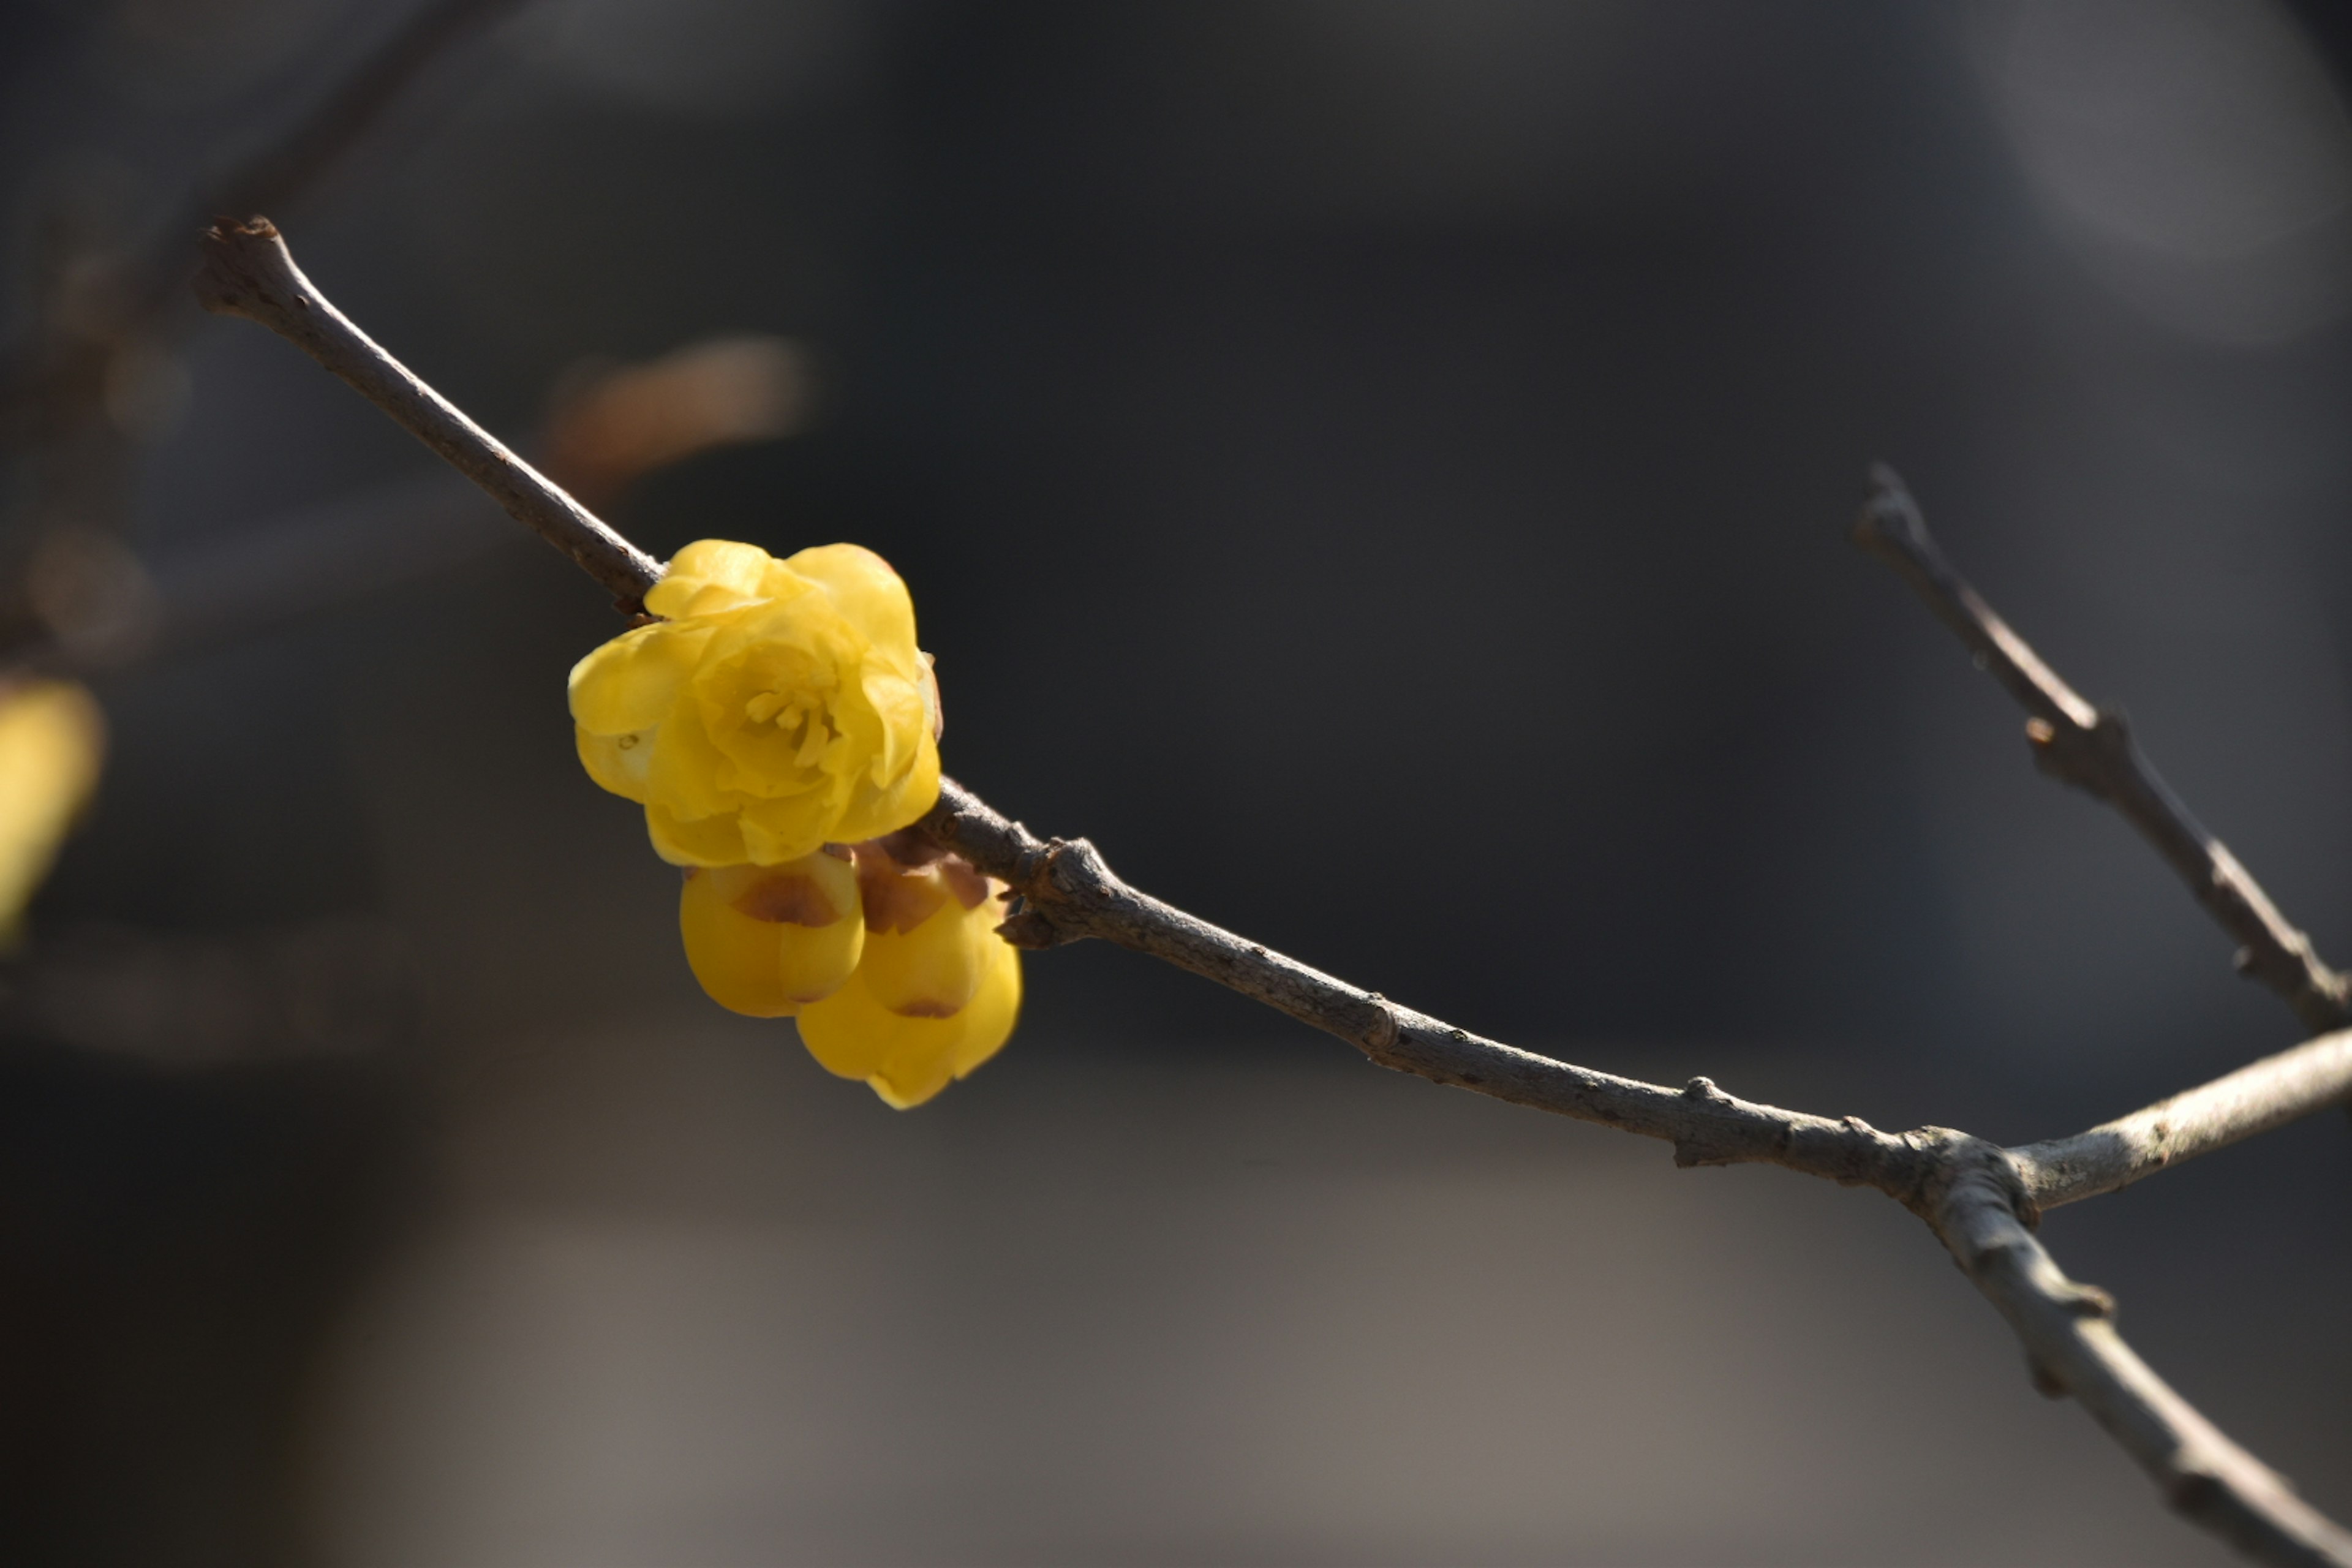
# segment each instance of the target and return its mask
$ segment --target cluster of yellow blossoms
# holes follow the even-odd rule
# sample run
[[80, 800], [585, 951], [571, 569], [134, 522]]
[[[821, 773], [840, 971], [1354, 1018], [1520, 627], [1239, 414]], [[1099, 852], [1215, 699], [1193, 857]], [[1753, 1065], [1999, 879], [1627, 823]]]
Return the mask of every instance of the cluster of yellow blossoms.
[[939, 795], [938, 696], [905, 585], [882, 558], [851, 544], [814, 547], [780, 561], [748, 544], [706, 540], [681, 551], [645, 602], [656, 620], [605, 643], [573, 668], [569, 687], [580, 757], [597, 784], [642, 805], [656, 851], [686, 870], [679, 921], [688, 962], [706, 992], [723, 1005], [757, 1017], [795, 1016], [804, 1045], [829, 1071], [866, 1081], [892, 1106], [917, 1105], [989, 1058], [1010, 1035], [1021, 997], [1018, 952], [994, 933], [1005, 912], [1003, 889], [960, 860], [898, 833], [930, 808]]

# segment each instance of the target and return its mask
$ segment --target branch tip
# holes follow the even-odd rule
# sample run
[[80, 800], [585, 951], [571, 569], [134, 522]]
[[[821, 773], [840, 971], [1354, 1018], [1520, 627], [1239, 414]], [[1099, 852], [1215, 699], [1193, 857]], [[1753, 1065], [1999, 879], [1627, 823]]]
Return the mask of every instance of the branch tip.
[[[2066, 1149], [2009, 1151], [1947, 1129], [1925, 1128], [1894, 1138], [1851, 1116], [1840, 1121], [1736, 1100], [1699, 1076], [1676, 1091], [1506, 1047], [1395, 1005], [1141, 893], [1119, 880], [1086, 839], [1044, 841], [946, 778], [918, 830], [1014, 889], [1021, 901], [1003, 928], [1008, 939], [1040, 947], [1093, 935], [1195, 972], [1370, 1051], [1383, 1064], [1525, 1105], [1671, 1142], [1677, 1164], [1765, 1163], [1885, 1191], [1918, 1213], [2018, 1333], [2039, 1386], [2071, 1392], [2197, 1521], [2267, 1561], [2352, 1563], [2352, 1541], [2181, 1401], [2105, 1324], [2115, 1309], [2107, 1293], [2068, 1280], [2031, 1233], [2037, 1173], [2064, 1171]], [[304, 279], [267, 218], [208, 229], [200, 298], [273, 328], [354, 386], [612, 590], [625, 605], [658, 579], [661, 568], [498, 443], [368, 339]], [[1882, 464], [1857, 536], [1894, 545], [1883, 552], [1988, 661], [2036, 717], [2091, 728], [2095, 719], [1941, 562], [1902, 482]], [[248, 298], [208, 280], [246, 260], [282, 267], [287, 299], [257, 289]], [[2217, 885], [2277, 916], [2219, 844], [2202, 840]], [[2284, 1118], [2276, 1106], [2214, 1132], [2209, 1146]], [[2167, 1138], [2179, 1142], [2180, 1105], [2167, 1106]], [[2308, 1084], [2294, 1113], [2311, 1109]]]
[[2027, 737], [2036, 768], [2115, 808], [2154, 847], [2226, 933], [2251, 954], [2245, 968], [2278, 994], [2311, 1032], [2320, 1034], [2352, 1022], [2352, 982], [2319, 960], [2304, 933], [2288, 923], [2257, 882], [2195, 818], [2141, 754], [2124, 713], [2088, 703], [2050, 668], [1951, 565], [1936, 544], [1914, 500], [1890, 468], [1881, 464], [1871, 470], [1872, 487], [1853, 534], [1858, 544], [1887, 563], [2028, 714]]

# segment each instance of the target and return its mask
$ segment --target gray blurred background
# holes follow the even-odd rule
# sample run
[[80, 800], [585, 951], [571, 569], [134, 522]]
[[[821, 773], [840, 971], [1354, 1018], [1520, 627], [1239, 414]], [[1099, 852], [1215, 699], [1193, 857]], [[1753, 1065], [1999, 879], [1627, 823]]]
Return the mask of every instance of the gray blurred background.
[[[528, 443], [566, 374], [729, 331], [784, 335], [803, 369], [797, 433], [667, 468], [610, 508], [656, 554], [699, 536], [872, 545], [908, 578], [948, 694], [950, 770], [1043, 832], [1086, 833], [1138, 884], [1357, 982], [1535, 1050], [1899, 1127], [1934, 1121], [2013, 1142], [2069, 1131], [2294, 1042], [2285, 1009], [2230, 975], [2226, 943], [2122, 824], [2031, 772], [2015, 712], [1893, 580], [1843, 542], [1870, 459], [1899, 465], [1958, 563], [2080, 689], [2127, 709], [2159, 767], [2334, 960], [2351, 960], [2352, 133], [2339, 85], [2352, 26], [2319, 0], [2046, 0], [2022, 5], [1360, 0], [1120, 5], [882, 0], [544, 0], [444, 49], [350, 153], [273, 215], [325, 291], [489, 427]], [[699, 996], [677, 949], [674, 876], [572, 761], [562, 677], [615, 624], [601, 594], [284, 342], [178, 303], [107, 370], [97, 424], [17, 423], [8, 473], [8, 612], [93, 670], [115, 745], [102, 794], [8, 968], [0, 1072], [0, 1555], [30, 1564], [2217, 1563], [2077, 1410], [2035, 1398], [2007, 1334], [1916, 1224], [1881, 1200], [1767, 1171], [1675, 1173], [1663, 1148], [1428, 1088], [1181, 974], [1107, 949], [1037, 956], [1014, 1044], [973, 1080], [905, 1115]], [[13, 0], [0, 14], [10, 331], [55, 337], [64, 269], [138, 244], [394, 34], [413, 6], [358, 0]], [[2164, 1373], [2325, 1508], [2352, 1510], [2352, 1136], [2329, 1116], [2049, 1222], [2046, 1237]], [[101, 563], [97, 618], [49, 616], [58, 561]], [[215, 614], [159, 638], [152, 606], [210, 593]]]

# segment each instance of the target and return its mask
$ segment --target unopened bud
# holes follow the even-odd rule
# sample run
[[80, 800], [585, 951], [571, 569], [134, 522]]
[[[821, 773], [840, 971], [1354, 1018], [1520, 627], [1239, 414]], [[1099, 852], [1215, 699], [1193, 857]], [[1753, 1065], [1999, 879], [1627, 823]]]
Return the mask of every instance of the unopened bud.
[[821, 851], [772, 868], [743, 865], [690, 869], [680, 898], [680, 927], [688, 963], [708, 994], [733, 1011], [761, 1017], [786, 1016], [840, 990], [858, 965], [866, 938], [855, 868], [849, 862]]

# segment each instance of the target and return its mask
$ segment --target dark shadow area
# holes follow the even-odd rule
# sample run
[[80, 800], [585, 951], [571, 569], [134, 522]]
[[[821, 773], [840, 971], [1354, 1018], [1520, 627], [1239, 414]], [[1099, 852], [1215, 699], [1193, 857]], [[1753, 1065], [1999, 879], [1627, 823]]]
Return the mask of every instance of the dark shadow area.
[[[2352, 159], [2337, 12], [2255, 0], [1967, 4], [852, 4], [845, 0], [546, 0], [425, 74], [331, 176], [276, 216], [327, 294], [486, 426], [528, 447], [566, 373], [725, 332], [779, 333], [807, 356], [810, 405], [795, 435], [682, 462], [617, 500], [613, 521], [657, 555], [701, 537], [870, 545], [908, 578], [946, 691], [948, 769], [1041, 833], [1086, 834], [1140, 888], [1464, 1026], [1611, 1070], [2016, 1142], [2071, 1131], [2292, 1043], [2293, 1022], [2124, 825], [2032, 773], [2016, 710], [1846, 531], [1874, 458], [1900, 467], [1952, 559], [2085, 696], [2125, 706], [2155, 763], [2334, 962], [2351, 963]], [[1675, 1174], [1664, 1152], [1384, 1078], [1238, 999], [1120, 952], [1034, 958], [1020, 1034], [981, 1076], [906, 1117], [703, 1001], [677, 952], [675, 876], [573, 759], [564, 674], [617, 625], [594, 585], [494, 515], [469, 516], [415, 444], [279, 341], [183, 305], [81, 393], [82, 422], [10, 430], [0, 633], [55, 538], [100, 539], [215, 606], [201, 633], [97, 661], [112, 758], [5, 976], [0, 1057], [0, 1557], [76, 1563], [2210, 1561], [2079, 1415], [2034, 1402], [1997, 1321], [1890, 1206], [1769, 1173]], [[0, 5], [6, 329], [72, 335], [71, 279], [290, 119], [412, 9], [316, 0], [72, 5]], [[2344, 1126], [2334, 1117], [2051, 1219], [2061, 1262], [2120, 1294], [2140, 1348], [2252, 1447], [2343, 1510], [2342, 1339]], [[1949, 1430], [1902, 1429], [1895, 1390], [1955, 1403]]]

